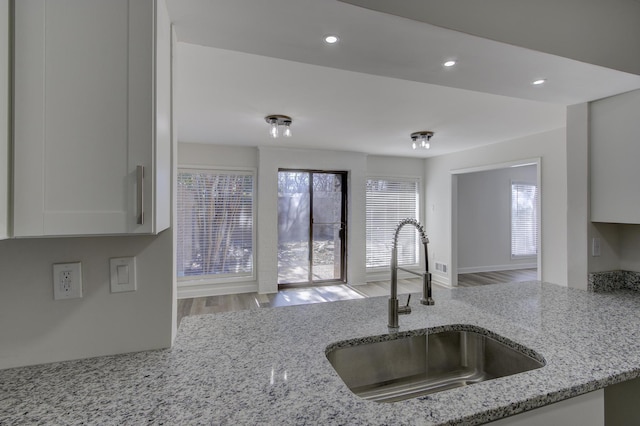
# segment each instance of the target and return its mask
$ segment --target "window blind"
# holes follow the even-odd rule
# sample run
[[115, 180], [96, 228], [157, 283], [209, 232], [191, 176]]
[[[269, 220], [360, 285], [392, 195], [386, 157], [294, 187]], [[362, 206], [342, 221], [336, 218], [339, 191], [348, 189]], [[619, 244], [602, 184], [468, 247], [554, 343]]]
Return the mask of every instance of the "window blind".
[[537, 215], [537, 211], [538, 193], [536, 185], [523, 183], [518, 183], [514, 182], [511, 186], [511, 257], [528, 256], [533, 256], [537, 255], [537, 240], [538, 236]]
[[[394, 232], [396, 227], [401, 220], [407, 218], [419, 218], [418, 199], [418, 180], [410, 180], [375, 178], [367, 179], [366, 188], [366, 268], [389, 268]], [[419, 240], [414, 227], [404, 227], [400, 233], [398, 241], [398, 265], [416, 265], [419, 261]]]
[[253, 227], [254, 181], [253, 173], [244, 171], [180, 169], [178, 173], [177, 206], [177, 276], [186, 279], [200, 279], [207, 276], [226, 277], [249, 276], [253, 275], [253, 259], [254, 237]]

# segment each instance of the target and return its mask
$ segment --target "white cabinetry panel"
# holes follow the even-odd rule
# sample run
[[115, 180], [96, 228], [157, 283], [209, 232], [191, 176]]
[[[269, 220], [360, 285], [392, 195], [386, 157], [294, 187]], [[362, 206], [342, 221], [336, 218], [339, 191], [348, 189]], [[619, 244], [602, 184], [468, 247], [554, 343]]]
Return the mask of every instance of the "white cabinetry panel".
[[9, 123], [10, 100], [9, 93], [9, 73], [10, 67], [9, 62], [10, 58], [9, 41], [9, 0], [0, 0], [0, 239], [6, 239], [9, 235], [9, 178], [10, 174], [9, 163], [9, 150], [10, 146]]
[[[169, 194], [160, 197], [166, 205], [156, 204], [158, 186], [158, 170], [170, 169], [170, 158], [157, 152], [170, 150], [170, 138], [156, 145], [156, 122], [169, 119], [156, 120], [156, 98], [171, 106], [170, 92], [171, 74], [169, 58], [163, 58], [165, 63], [156, 65], [156, 28], [168, 33], [171, 26], [165, 13], [156, 23], [156, 2], [117, 0], [29, 0], [15, 3], [15, 70], [14, 235], [19, 236], [62, 235], [91, 235], [159, 232], [168, 226]], [[155, 75], [159, 67], [167, 76], [158, 87]], [[137, 178], [138, 166], [144, 166], [144, 181], [139, 186]], [[144, 208], [144, 224], [137, 223], [140, 208]], [[164, 40], [163, 51], [170, 48], [170, 40]], [[144, 195], [141, 206], [138, 201], [142, 191]], [[163, 218], [160, 224], [156, 219], [157, 213]], [[166, 165], [157, 164], [157, 160], [166, 161]]]
[[591, 219], [595, 222], [628, 223], [640, 224], [640, 166], [640, 90], [630, 92], [592, 102], [590, 106], [590, 169], [591, 201]]
[[604, 426], [605, 408], [605, 404], [604, 389], [595, 391], [545, 406], [526, 412], [490, 423], [493, 426], [538, 426], [543, 425], [582, 426]]
[[169, 15], [164, 1], [157, 1], [155, 77], [156, 88], [155, 93], [155, 139], [156, 143], [155, 156], [156, 175], [155, 188], [155, 205], [159, 207], [155, 208], [155, 225], [157, 229], [165, 229], [170, 226], [171, 218], [171, 209], [172, 169], [171, 165], [172, 149], [171, 141], [173, 136], [172, 81], [172, 30]]

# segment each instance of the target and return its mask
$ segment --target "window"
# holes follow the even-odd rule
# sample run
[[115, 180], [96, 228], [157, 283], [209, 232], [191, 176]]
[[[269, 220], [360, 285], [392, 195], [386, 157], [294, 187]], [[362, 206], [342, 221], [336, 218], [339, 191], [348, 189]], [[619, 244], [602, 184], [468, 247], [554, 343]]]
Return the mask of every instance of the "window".
[[533, 256], [537, 255], [537, 240], [538, 236], [537, 215], [537, 211], [538, 193], [536, 185], [531, 184], [511, 182], [511, 257]]
[[178, 173], [177, 206], [177, 277], [187, 280], [208, 278], [253, 277], [254, 222], [253, 206], [254, 192], [254, 177], [252, 172], [240, 171], [180, 169]]
[[[401, 220], [407, 218], [419, 218], [418, 199], [418, 193], [419, 183], [417, 179], [396, 179], [372, 178], [367, 180], [366, 187], [366, 268], [389, 268], [394, 232], [396, 227]], [[417, 265], [419, 261], [419, 240], [414, 227], [406, 227], [401, 230], [398, 241], [398, 265]]]

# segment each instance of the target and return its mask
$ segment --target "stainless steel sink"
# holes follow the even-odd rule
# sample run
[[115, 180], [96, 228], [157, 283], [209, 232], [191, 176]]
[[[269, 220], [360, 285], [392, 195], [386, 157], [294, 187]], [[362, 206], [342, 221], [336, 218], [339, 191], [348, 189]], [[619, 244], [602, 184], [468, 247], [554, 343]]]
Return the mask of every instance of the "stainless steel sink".
[[326, 356], [338, 374], [351, 391], [362, 398], [380, 402], [392, 402], [412, 398], [540, 368], [545, 365], [544, 358], [533, 351], [486, 330], [473, 326], [456, 325], [449, 328], [429, 329], [377, 337], [375, 342], [338, 342], [327, 347]]

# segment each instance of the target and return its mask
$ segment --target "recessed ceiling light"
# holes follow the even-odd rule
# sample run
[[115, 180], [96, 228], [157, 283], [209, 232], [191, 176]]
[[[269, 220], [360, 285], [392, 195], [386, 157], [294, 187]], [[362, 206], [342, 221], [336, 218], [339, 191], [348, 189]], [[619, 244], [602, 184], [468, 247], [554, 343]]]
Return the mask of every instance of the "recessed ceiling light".
[[545, 83], [547, 81], [544, 79], [538, 79], [534, 81], [531, 83], [534, 85], [541, 85]]
[[454, 60], [449, 60], [445, 62], [442, 64], [446, 67], [453, 67], [456, 63], [456, 61]]
[[336, 35], [327, 35], [324, 37], [324, 41], [328, 44], [334, 44], [338, 42], [339, 41], [339, 37]]

